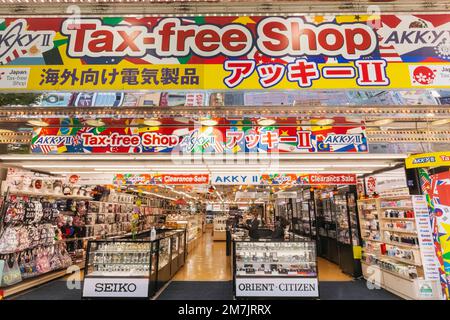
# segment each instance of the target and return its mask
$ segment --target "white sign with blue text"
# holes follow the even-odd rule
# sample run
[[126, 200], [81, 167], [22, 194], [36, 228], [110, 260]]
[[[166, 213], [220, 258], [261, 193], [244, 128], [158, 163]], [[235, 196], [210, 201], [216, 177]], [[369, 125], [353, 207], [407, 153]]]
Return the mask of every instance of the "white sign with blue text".
[[250, 185], [259, 184], [260, 178], [260, 174], [213, 174], [211, 180], [212, 184], [217, 185]]

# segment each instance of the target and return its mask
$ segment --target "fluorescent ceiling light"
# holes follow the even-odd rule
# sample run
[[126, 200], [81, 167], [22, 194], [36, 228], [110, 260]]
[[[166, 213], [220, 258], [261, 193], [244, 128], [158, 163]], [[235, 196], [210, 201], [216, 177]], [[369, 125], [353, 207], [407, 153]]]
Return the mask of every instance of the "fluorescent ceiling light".
[[321, 126], [327, 126], [332, 124], [336, 121], [334, 119], [330, 119], [324, 118], [326, 119], [318, 119], [314, 122], [318, 125]]
[[200, 122], [203, 126], [214, 126], [218, 124], [218, 121], [213, 119], [205, 118], [206, 119], [201, 119]]
[[386, 160], [399, 159], [403, 159], [407, 158], [408, 154], [385, 154], [381, 153], [377, 154], [370, 153], [352, 154], [341, 154], [337, 153], [329, 154], [307, 154], [303, 153], [279, 154], [229, 154], [207, 155], [185, 155], [181, 154], [163, 155], [154, 154], [150, 155], [133, 154], [127, 155], [117, 155], [113, 154], [95, 155], [90, 154], [80, 155], [1, 155], [0, 160], [30, 160], [28, 161], [41, 160], [69, 161], [78, 160], [125, 160], [129, 161], [138, 160], [175, 160], [180, 162], [184, 160], [204, 160], [208, 161], [245, 159], [252, 160], [274, 160], [293, 159], [298, 160], [307, 159], [311, 160], [326, 159], [330, 160], [345, 159], [351, 160], [374, 159], [382, 159]]
[[27, 121], [28, 124], [34, 126], [40, 127], [44, 127], [49, 126], [49, 123], [46, 122], [42, 120], [38, 119], [31, 119]]
[[89, 126], [98, 127], [103, 126], [106, 124], [100, 119], [88, 119], [90, 120], [86, 120], [86, 124], [88, 124]]
[[13, 130], [5, 129], [0, 129], [0, 134], [3, 133], [14, 133], [14, 131]]
[[257, 120], [258, 125], [263, 126], [270, 126], [275, 124], [277, 122], [273, 119], [262, 118]]
[[146, 125], [153, 127], [156, 127], [161, 125], [161, 121], [160, 121], [155, 118], [151, 118], [147, 119], [144, 119], [143, 123]]
[[438, 119], [440, 120], [436, 120], [432, 122], [431, 121], [431, 125], [435, 126], [439, 126], [444, 125], [450, 123], [450, 119]]

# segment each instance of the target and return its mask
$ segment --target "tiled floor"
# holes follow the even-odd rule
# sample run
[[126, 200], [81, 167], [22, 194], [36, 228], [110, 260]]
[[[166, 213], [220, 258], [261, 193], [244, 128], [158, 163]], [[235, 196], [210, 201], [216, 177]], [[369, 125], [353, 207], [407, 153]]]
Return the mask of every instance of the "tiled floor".
[[178, 271], [173, 280], [176, 281], [228, 281], [232, 279], [231, 262], [231, 258], [226, 256], [226, 245], [225, 241], [213, 241], [211, 233], [207, 231], [203, 236], [198, 246], [189, 253], [185, 265]]

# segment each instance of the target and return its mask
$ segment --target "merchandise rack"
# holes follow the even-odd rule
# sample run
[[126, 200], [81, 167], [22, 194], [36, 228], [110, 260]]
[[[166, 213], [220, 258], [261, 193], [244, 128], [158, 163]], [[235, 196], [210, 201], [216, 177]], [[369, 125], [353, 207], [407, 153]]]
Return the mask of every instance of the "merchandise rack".
[[[419, 295], [419, 281], [424, 281], [424, 269], [421, 254], [421, 248], [418, 243], [418, 236], [416, 219], [413, 217], [387, 217], [386, 211], [394, 210], [401, 212], [405, 215], [407, 211], [412, 212], [416, 215], [412, 202], [412, 196], [399, 195], [401, 196], [393, 196], [358, 200], [358, 206], [359, 216], [361, 223], [361, 237], [364, 243], [363, 250], [362, 268], [364, 278], [376, 284], [389, 291], [406, 299], [438, 299], [438, 283], [433, 281], [429, 281], [433, 289], [433, 296], [425, 298]], [[387, 227], [386, 224], [400, 222], [407, 222], [414, 225], [413, 229], [404, 230]], [[391, 235], [398, 236], [406, 236], [417, 239], [415, 240], [417, 244], [412, 244], [393, 241], [389, 238]], [[407, 259], [401, 256], [382, 254], [382, 246], [395, 252], [402, 254], [412, 255], [412, 259]], [[395, 202], [402, 204], [398, 206], [384, 205], [381, 204]], [[398, 271], [411, 272], [409, 276]], [[387, 265], [391, 266], [394, 270], [386, 269]], [[405, 205], [405, 202], [411, 203], [411, 205]]]

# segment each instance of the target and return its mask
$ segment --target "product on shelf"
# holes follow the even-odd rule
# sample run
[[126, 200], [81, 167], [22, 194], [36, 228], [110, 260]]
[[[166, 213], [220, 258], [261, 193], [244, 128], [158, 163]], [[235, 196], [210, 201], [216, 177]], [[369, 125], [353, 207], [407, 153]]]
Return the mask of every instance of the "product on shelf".
[[[414, 279], [424, 280], [424, 268], [419, 240], [417, 224], [413, 204], [414, 196], [401, 195], [397, 197], [393, 196], [384, 198], [362, 199], [358, 203], [361, 224], [361, 234], [364, 241], [363, 254], [363, 273], [368, 280], [375, 270], [368, 268], [375, 267], [383, 271], [378, 276], [382, 286], [387, 289], [408, 298], [420, 298], [417, 293], [419, 284]], [[395, 275], [400, 280], [391, 280]], [[386, 276], [383, 272], [387, 272]]]

